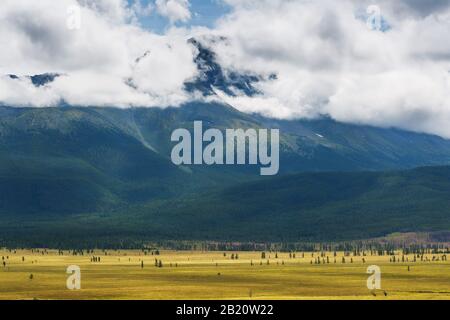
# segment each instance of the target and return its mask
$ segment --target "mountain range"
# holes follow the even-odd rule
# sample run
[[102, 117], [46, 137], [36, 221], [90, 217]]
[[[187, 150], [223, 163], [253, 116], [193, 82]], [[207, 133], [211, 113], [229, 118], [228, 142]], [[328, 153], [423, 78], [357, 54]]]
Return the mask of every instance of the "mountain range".
[[[23, 108], [5, 105], [0, 107], [0, 241], [6, 244], [18, 244], [38, 246], [61, 245], [77, 242], [101, 245], [131, 240], [310, 241], [352, 240], [383, 236], [393, 232], [450, 230], [450, 141], [440, 137], [396, 129], [341, 123], [326, 117], [310, 120], [278, 120], [240, 112], [225, 103], [194, 101], [179, 107], [161, 108], [114, 108], [62, 106], [49, 108]], [[259, 167], [246, 165], [192, 166], [176, 166], [171, 162], [170, 155], [174, 143], [169, 139], [173, 130], [180, 128], [192, 129], [194, 121], [202, 121], [205, 128], [274, 128], [280, 130], [280, 171], [277, 177], [259, 177]], [[204, 96], [213, 95], [215, 87], [231, 95], [238, 91], [250, 95], [258, 94], [252, 84], [263, 79], [257, 75], [231, 74], [225, 73], [215, 59], [214, 53], [192, 38], [191, 43], [198, 48], [197, 65], [202, 76], [186, 84], [186, 91], [200, 91]], [[49, 85], [59, 73], [31, 76], [34, 86]]]

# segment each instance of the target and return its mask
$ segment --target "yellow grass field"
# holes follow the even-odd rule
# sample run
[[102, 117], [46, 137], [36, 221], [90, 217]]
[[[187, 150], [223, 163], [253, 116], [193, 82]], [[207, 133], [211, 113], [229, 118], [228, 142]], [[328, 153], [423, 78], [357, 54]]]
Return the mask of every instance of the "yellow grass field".
[[[342, 263], [343, 252], [338, 253], [335, 264], [333, 253], [327, 253], [330, 263], [310, 264], [320, 253], [305, 253], [304, 259], [299, 251], [294, 258], [289, 258], [289, 253], [278, 253], [277, 260], [274, 253], [267, 253], [266, 259], [261, 260], [261, 252], [238, 252], [239, 260], [231, 260], [231, 252], [227, 252], [226, 258], [223, 252], [163, 251], [158, 256], [146, 255], [141, 251], [107, 251], [107, 255], [102, 251], [75, 256], [66, 251], [60, 256], [57, 251], [37, 252], [0, 250], [0, 257], [4, 258], [6, 266], [0, 265], [0, 299], [176, 299], [361, 299], [450, 299], [450, 261], [412, 262], [413, 255], [408, 256], [409, 263], [389, 263], [390, 256], [365, 256], [366, 263], [361, 262], [363, 257], [346, 257], [346, 264]], [[66, 285], [67, 275], [66, 268], [70, 265], [78, 265], [81, 269], [81, 290], [67, 290]], [[381, 269], [381, 283], [382, 289], [372, 292], [367, 288], [366, 281], [369, 276], [366, 272], [368, 265], [378, 265]], [[90, 262], [93, 255], [101, 257], [101, 262]], [[163, 267], [155, 267], [155, 258], [162, 261]], [[430, 261], [433, 255], [428, 255]], [[397, 260], [402, 254], [398, 253]], [[140, 261], [144, 262], [143, 269]]]

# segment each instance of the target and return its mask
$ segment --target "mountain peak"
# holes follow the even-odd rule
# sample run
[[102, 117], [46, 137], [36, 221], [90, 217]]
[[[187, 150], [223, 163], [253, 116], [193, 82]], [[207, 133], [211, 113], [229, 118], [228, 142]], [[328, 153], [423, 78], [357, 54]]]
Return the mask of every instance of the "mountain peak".
[[[248, 96], [253, 96], [260, 93], [253, 85], [265, 79], [262, 76], [248, 73], [241, 73], [233, 71], [225, 71], [217, 60], [217, 56], [214, 51], [195, 38], [191, 38], [187, 42], [197, 49], [198, 53], [194, 59], [200, 74], [197, 78], [192, 81], [185, 83], [186, 90], [190, 92], [199, 91], [205, 96], [214, 95], [214, 89], [217, 89], [231, 96], [235, 96], [239, 93], [242, 93]], [[223, 36], [220, 40], [224, 40]]]
[[54, 81], [56, 78], [61, 76], [60, 74], [56, 73], [45, 73], [43, 74], [39, 74], [31, 76], [18, 76], [13, 74], [9, 74], [8, 77], [14, 80], [17, 80], [25, 78], [30, 79], [34, 86], [36, 87], [40, 87], [50, 83]]

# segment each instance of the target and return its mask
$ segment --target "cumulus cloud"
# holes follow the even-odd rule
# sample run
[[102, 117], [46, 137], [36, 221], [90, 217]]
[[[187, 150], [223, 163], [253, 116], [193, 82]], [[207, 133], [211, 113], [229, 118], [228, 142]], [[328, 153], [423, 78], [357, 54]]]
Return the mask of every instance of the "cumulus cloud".
[[398, 14], [401, 11], [405, 11], [408, 13], [412, 13], [421, 16], [427, 16], [434, 13], [445, 10], [450, 6], [450, 2], [447, 0], [431, 0], [427, 1], [419, 0], [404, 0], [400, 1], [396, 1], [390, 4], [394, 6], [394, 7]]
[[189, 7], [189, 0], [156, 0], [156, 7], [159, 14], [163, 16], [168, 18], [173, 24], [178, 21], [185, 22], [191, 19], [191, 13]]
[[[134, 23], [136, 2], [131, 7], [127, 2], [120, 0], [43, 0], [38, 2], [25, 0], [3, 0], [0, 15], [0, 74], [30, 75], [48, 72], [57, 72], [65, 75], [58, 78], [50, 85], [35, 89], [30, 82], [13, 82], [7, 77], [0, 78], [0, 97], [3, 104], [16, 105], [54, 105], [61, 101], [77, 105], [126, 106], [158, 106], [177, 105], [188, 100], [189, 96], [184, 90], [184, 82], [196, 75], [197, 71], [193, 59], [195, 53], [193, 49], [186, 41], [189, 36], [181, 29], [169, 30], [166, 35], [160, 36], [144, 30]], [[79, 28], [71, 29], [66, 26], [70, 15], [79, 13]], [[135, 60], [146, 52], [150, 52], [141, 62]], [[74, 6], [79, 6], [79, 10], [69, 11]], [[38, 100], [28, 95], [35, 94]]]
[[[384, 32], [370, 29], [360, 15], [372, 2], [344, 0], [337, 5], [334, 1], [226, 0], [234, 9], [232, 13], [221, 20], [214, 32], [226, 37], [227, 41], [209, 43], [217, 53], [222, 64], [230, 70], [245, 70], [252, 73], [267, 74], [275, 73], [278, 79], [256, 84], [262, 94], [256, 97], [239, 96], [233, 97], [222, 95], [226, 101], [244, 112], [257, 112], [275, 118], [310, 118], [326, 115], [340, 121], [397, 127], [439, 134], [450, 138], [450, 42], [442, 41], [450, 31], [450, 12], [448, 1], [429, 1], [429, 7], [415, 1], [379, 1], [381, 18], [388, 23], [389, 29]], [[399, 8], [409, 8], [400, 13]]]
[[[224, 0], [232, 9], [211, 28], [179, 28], [174, 22], [190, 20], [190, 3], [186, 0], [157, 0], [154, 5], [146, 6], [140, 1], [110, 0], [63, 0], [55, 1], [3, 0], [0, 15], [0, 74], [35, 74], [54, 71], [63, 74], [50, 84], [37, 88], [27, 79], [16, 80], [0, 76], [0, 102], [4, 104], [41, 106], [56, 105], [61, 101], [76, 105], [122, 106], [164, 106], [179, 105], [195, 98], [184, 90], [184, 83], [199, 75], [194, 60], [197, 51], [185, 41], [193, 36], [216, 52], [218, 61], [229, 75], [233, 72], [261, 75], [264, 80], [254, 84], [260, 94], [250, 97], [240, 94], [231, 97], [216, 89], [217, 97], [242, 111], [285, 119], [312, 118], [327, 115], [339, 121], [395, 127], [438, 134], [450, 138], [450, 42], [446, 40], [450, 31], [450, 3], [445, 0], [420, 1], [416, 0], [377, 0], [380, 16], [372, 17], [378, 11], [366, 9], [375, 3], [371, 0], [341, 0], [338, 5], [332, 0]], [[168, 18], [173, 26], [163, 35], [157, 35], [141, 28], [137, 21], [138, 15], [149, 14], [154, 10]], [[67, 28], [67, 8], [78, 4], [81, 9], [81, 28], [72, 31]], [[379, 30], [367, 26], [367, 19], [380, 19], [384, 27]]]

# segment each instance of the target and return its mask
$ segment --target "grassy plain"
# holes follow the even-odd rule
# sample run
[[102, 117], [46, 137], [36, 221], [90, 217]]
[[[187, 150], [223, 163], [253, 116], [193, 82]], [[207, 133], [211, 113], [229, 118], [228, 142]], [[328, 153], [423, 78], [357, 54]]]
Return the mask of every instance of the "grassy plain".
[[[232, 252], [223, 252], [163, 251], [158, 255], [145, 254], [141, 251], [107, 251], [107, 255], [99, 250], [81, 255], [73, 255], [65, 250], [62, 255], [53, 250], [35, 252], [22, 250], [12, 251], [0, 250], [0, 257], [4, 258], [6, 266], [0, 265], [0, 299], [183, 299], [385, 299], [450, 299], [450, 261], [443, 261], [439, 254], [440, 261], [413, 262], [413, 255], [407, 255], [409, 262], [391, 263], [388, 256], [366, 256], [364, 264], [361, 256], [346, 257], [346, 263], [342, 263], [343, 253], [338, 251], [335, 264], [333, 253], [327, 253], [330, 263], [310, 264], [319, 254], [297, 252], [295, 258], [290, 258], [288, 253], [278, 253], [275, 259], [275, 253], [266, 253], [266, 259], [261, 259], [261, 252], [238, 252], [239, 259], [231, 259]], [[372, 292], [367, 289], [366, 282], [369, 275], [366, 271], [367, 267], [373, 264], [378, 265], [382, 271], [381, 281], [382, 289]], [[67, 290], [66, 285], [67, 275], [66, 268], [70, 265], [78, 265], [81, 269], [81, 290]], [[91, 262], [91, 256], [100, 256], [101, 262]], [[155, 258], [162, 261], [162, 267], [155, 267]], [[401, 253], [397, 253], [397, 261], [401, 257]], [[430, 261], [433, 255], [425, 255]]]

